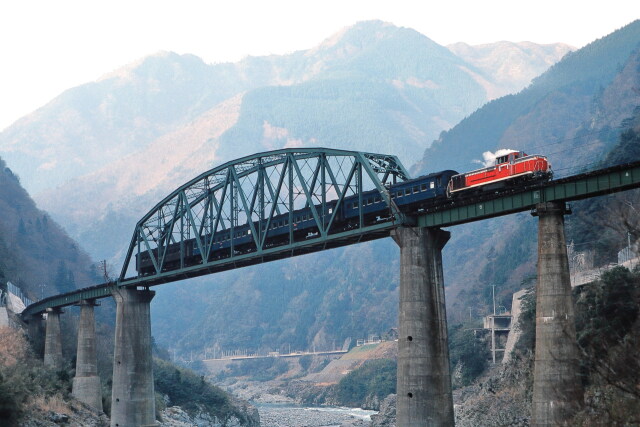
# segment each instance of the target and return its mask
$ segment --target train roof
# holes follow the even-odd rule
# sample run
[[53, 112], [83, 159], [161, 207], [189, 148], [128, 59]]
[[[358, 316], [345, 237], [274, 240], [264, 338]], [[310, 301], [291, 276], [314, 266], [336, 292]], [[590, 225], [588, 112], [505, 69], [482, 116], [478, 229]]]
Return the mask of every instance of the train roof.
[[454, 175], [458, 174], [458, 172], [453, 170], [442, 170], [444, 171], [435, 172], [428, 174], [419, 176], [413, 179], [413, 180], [422, 178], [426, 178], [435, 177], [443, 175]]

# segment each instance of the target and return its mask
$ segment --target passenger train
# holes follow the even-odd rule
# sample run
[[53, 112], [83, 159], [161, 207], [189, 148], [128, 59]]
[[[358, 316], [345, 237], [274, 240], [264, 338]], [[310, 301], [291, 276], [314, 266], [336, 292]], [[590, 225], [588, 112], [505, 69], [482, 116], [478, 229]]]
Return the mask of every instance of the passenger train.
[[[523, 182], [550, 179], [552, 175], [550, 164], [546, 157], [537, 155], [529, 156], [523, 152], [513, 151], [497, 158], [493, 166], [461, 174], [449, 169], [387, 186], [390, 196], [401, 211], [407, 213], [415, 212], [432, 206], [438, 202], [474, 192], [493, 190]], [[256, 230], [268, 228], [265, 249], [286, 245], [290, 242], [289, 222], [291, 217], [293, 240], [300, 241], [318, 236], [319, 230], [310, 207], [293, 211], [291, 216], [287, 213], [273, 216], [272, 221], [255, 221], [253, 225]], [[359, 196], [344, 197], [334, 216], [337, 200], [326, 202], [324, 213], [320, 204], [315, 206], [318, 216], [328, 222], [331, 217], [335, 216], [331, 229], [331, 234], [358, 228], [360, 215]], [[363, 227], [385, 221], [393, 216], [378, 189], [362, 192]], [[233, 250], [235, 255], [256, 251], [256, 248], [249, 223], [233, 228]], [[215, 233], [209, 258], [210, 262], [230, 257], [232, 242], [231, 229], [225, 229]], [[195, 238], [182, 242], [184, 257], [184, 266], [195, 265], [203, 261]], [[170, 271], [180, 267], [180, 258], [181, 243], [169, 244], [164, 255], [163, 271]], [[136, 255], [136, 268], [140, 276], [155, 274], [155, 269], [148, 251]], [[158, 256], [158, 250], [153, 248], [154, 257]]]

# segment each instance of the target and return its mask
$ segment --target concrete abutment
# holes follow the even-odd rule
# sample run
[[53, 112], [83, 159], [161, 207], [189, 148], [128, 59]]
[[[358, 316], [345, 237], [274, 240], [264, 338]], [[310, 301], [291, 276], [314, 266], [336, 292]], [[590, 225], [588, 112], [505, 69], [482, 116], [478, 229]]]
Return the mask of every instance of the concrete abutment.
[[536, 287], [536, 339], [532, 415], [532, 426], [540, 427], [565, 425], [580, 407], [583, 399], [583, 391], [579, 374], [579, 351], [576, 340], [575, 319], [571, 288], [569, 266], [564, 231], [565, 204], [556, 202], [538, 203], [535, 213], [539, 218], [538, 237], [538, 279]]
[[454, 415], [449, 360], [447, 327], [441, 250], [449, 239], [450, 233], [440, 229], [401, 227], [393, 232], [392, 236], [400, 248], [400, 277], [398, 357], [397, 380], [397, 407], [396, 414], [398, 427], [454, 426]]

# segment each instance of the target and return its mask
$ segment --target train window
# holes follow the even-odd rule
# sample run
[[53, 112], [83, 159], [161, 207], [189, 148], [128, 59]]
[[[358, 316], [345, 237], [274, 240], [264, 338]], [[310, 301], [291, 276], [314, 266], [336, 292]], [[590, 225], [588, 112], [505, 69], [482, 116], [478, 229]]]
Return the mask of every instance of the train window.
[[421, 191], [426, 191], [427, 189], [427, 185], [423, 183], [422, 185], [421, 183]]
[[414, 194], [419, 192], [419, 186], [414, 186], [413, 188], [413, 192]]
[[329, 208], [328, 211], [329, 214], [332, 214], [333, 213], [333, 209], [331, 208]]
[[406, 189], [405, 190], [405, 195], [409, 195], [411, 194], [411, 190], [412, 189], [408, 188]]
[[374, 201], [374, 203], [377, 203], [381, 201], [381, 197], [379, 196], [375, 196]]
[[358, 202], [354, 202], [353, 204], [353, 208], [356, 209], [358, 208]]
[[283, 222], [283, 226], [287, 226], [289, 224], [288, 219], [285, 219]]
[[432, 181], [430, 183], [430, 187], [432, 190], [435, 186], [435, 183], [436, 182]]
[[251, 235], [251, 230], [248, 230], [247, 233], [249, 235]]
[[403, 197], [403, 191], [398, 191], [397, 193], [397, 197]]

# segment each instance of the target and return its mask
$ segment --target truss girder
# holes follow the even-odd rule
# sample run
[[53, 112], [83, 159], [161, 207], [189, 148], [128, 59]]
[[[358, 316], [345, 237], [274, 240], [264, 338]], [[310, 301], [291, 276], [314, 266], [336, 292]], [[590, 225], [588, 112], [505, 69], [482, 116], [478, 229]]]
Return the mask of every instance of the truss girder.
[[[345, 199], [357, 200], [359, 213], [349, 226], [365, 231], [362, 192], [377, 190], [387, 204], [390, 214], [388, 220], [395, 223], [402, 221], [403, 216], [389, 195], [386, 185], [409, 179], [407, 171], [395, 156], [342, 150], [322, 149], [284, 149], [249, 156], [224, 164], [200, 175], [177, 189], [159, 203], [137, 223], [120, 276], [121, 281], [142, 256], [152, 268], [152, 275], [193, 265], [211, 263], [213, 256], [231, 258], [253, 252], [258, 256], [269, 247], [290, 245], [305, 239], [316, 245], [320, 239], [330, 239], [331, 235], [344, 231], [335, 228]], [[300, 219], [313, 222], [305, 226], [309, 233], [301, 238], [298, 226]], [[283, 225], [289, 228], [283, 233]]]

